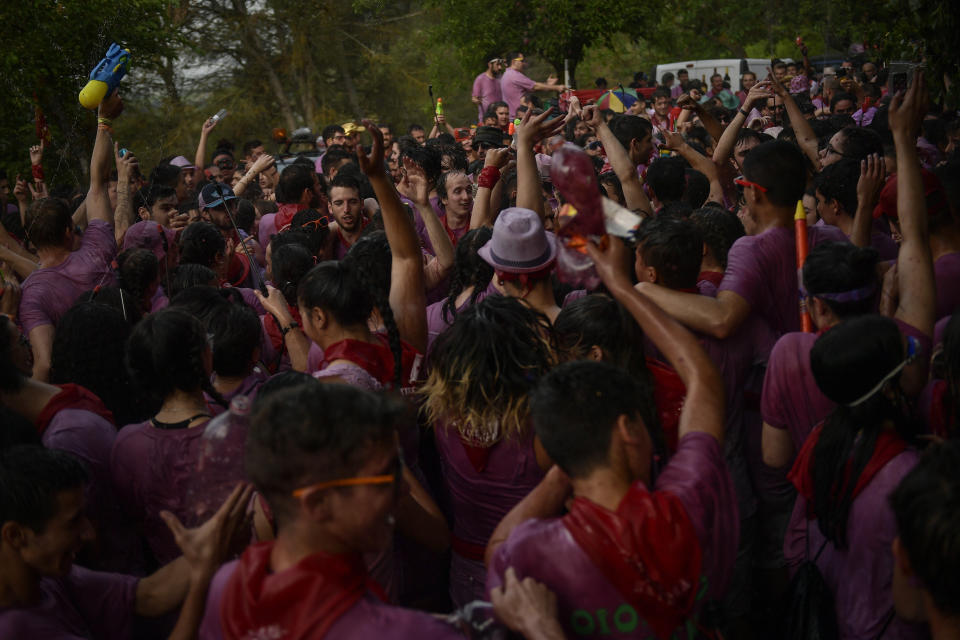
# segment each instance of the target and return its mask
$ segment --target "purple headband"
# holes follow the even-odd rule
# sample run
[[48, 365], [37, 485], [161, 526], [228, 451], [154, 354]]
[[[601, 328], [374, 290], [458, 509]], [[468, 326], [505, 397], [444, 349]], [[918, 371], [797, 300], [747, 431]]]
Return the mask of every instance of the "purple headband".
[[846, 292], [824, 293], [809, 294], [801, 283], [800, 287], [801, 297], [814, 297], [829, 300], [833, 302], [840, 303], [857, 302], [871, 298], [876, 293], [876, 283], [872, 282], [866, 286]]

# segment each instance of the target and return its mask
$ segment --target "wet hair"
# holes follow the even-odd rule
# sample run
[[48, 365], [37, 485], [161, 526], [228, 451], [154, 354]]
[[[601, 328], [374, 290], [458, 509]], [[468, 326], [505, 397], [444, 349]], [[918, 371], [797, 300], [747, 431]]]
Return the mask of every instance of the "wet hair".
[[652, 400], [651, 390], [623, 369], [608, 363], [589, 360], [579, 360], [560, 365], [542, 377], [531, 394], [530, 409], [535, 431], [548, 455], [562, 470], [573, 478], [583, 478], [598, 468], [609, 466], [611, 436], [621, 415], [632, 419], [645, 417], [657, 415]]
[[793, 206], [801, 199], [806, 189], [806, 163], [802, 152], [795, 146], [789, 143], [774, 140], [754, 147], [744, 159], [742, 168], [745, 178], [766, 188], [766, 197], [775, 205], [780, 207]]
[[[245, 469], [256, 489], [267, 499], [281, 529], [295, 517], [297, 500], [291, 495], [296, 489], [329, 480], [354, 476], [376, 450], [393, 448], [395, 427], [404, 415], [404, 407], [389, 395], [374, 393], [344, 384], [304, 383], [270, 394], [266, 401], [259, 403], [251, 421], [245, 448]], [[338, 490], [353, 491], [350, 487]]]
[[400, 163], [407, 157], [424, 171], [430, 184], [435, 185], [441, 177], [442, 169], [442, 157], [440, 149], [434, 145], [429, 145], [423, 146], [413, 141], [412, 145], [401, 137], [400, 142]]
[[202, 390], [224, 407], [228, 405], [213, 387], [204, 365], [204, 355], [208, 346], [206, 331], [200, 321], [181, 309], [169, 308], [147, 316], [135, 327], [128, 341], [127, 354], [127, 364], [134, 382], [147, 399], [148, 413], [152, 414], [158, 411], [164, 399], [177, 390], [190, 392]]
[[701, 172], [691, 168], [685, 168], [685, 187], [681, 201], [691, 207], [691, 209], [697, 209], [702, 206], [709, 196], [710, 188], [709, 179]]
[[682, 158], [660, 158], [651, 163], [647, 171], [646, 182], [659, 200], [663, 203], [677, 201], [682, 198], [685, 187], [685, 171], [688, 165]]
[[289, 243], [278, 246], [274, 245], [271, 250], [272, 268], [273, 279], [276, 286], [288, 301], [296, 301], [299, 283], [303, 278], [315, 265], [315, 260], [308, 248], [299, 243]]
[[199, 264], [210, 268], [214, 267], [219, 256], [224, 256], [226, 251], [226, 242], [218, 228], [212, 223], [205, 221], [199, 221], [189, 225], [182, 233], [180, 240], [180, 265], [189, 264]]
[[29, 528], [38, 534], [43, 532], [46, 525], [58, 512], [58, 495], [63, 492], [83, 488], [89, 480], [89, 475], [83, 463], [73, 455], [65, 451], [34, 445], [20, 445], [0, 452], [0, 525], [10, 522], [16, 522]]
[[151, 183], [139, 189], [133, 194], [133, 222], [139, 220], [138, 212], [140, 208], [145, 208], [150, 212], [153, 206], [160, 200], [172, 197], [176, 197], [176, 192], [173, 187], [161, 184]]
[[66, 232], [74, 227], [70, 209], [66, 202], [57, 198], [48, 197], [33, 201], [28, 208], [25, 217], [25, 233], [28, 241], [38, 248], [58, 247], [63, 245]]
[[181, 168], [167, 163], [159, 163], [150, 173], [149, 180], [151, 184], [161, 185], [170, 188], [175, 188], [180, 180]]
[[814, 183], [816, 187], [827, 201], [835, 200], [841, 205], [844, 214], [851, 218], [854, 216], [858, 205], [857, 186], [860, 176], [860, 161], [858, 160], [844, 158], [823, 168], [819, 173], [814, 176]]
[[755, 142], [757, 145], [774, 140], [769, 134], [762, 133], [750, 128], [743, 127], [738, 133], [735, 142], [735, 147], [738, 147], [750, 142]]
[[937, 610], [949, 617], [960, 616], [960, 546], [957, 541], [960, 534], [960, 474], [956, 473], [960, 465], [960, 443], [954, 439], [927, 448], [917, 465], [906, 475], [890, 496], [890, 502], [897, 525], [897, 533], [911, 566], [923, 588], [929, 593]]
[[492, 238], [492, 227], [482, 227], [471, 230], [462, 237], [455, 247], [455, 260], [451, 274], [448, 295], [442, 307], [441, 313], [443, 320], [450, 323], [457, 314], [456, 300], [463, 291], [472, 286], [473, 291], [467, 303], [469, 305], [475, 304], [478, 298], [487, 288], [494, 275], [494, 269], [478, 255], [478, 250]]
[[737, 239], [746, 235], [742, 222], [737, 215], [726, 210], [713, 207], [705, 207], [694, 211], [690, 217], [691, 221], [700, 233], [705, 243], [720, 266], [726, 269], [728, 252]]
[[703, 240], [696, 226], [690, 220], [669, 216], [659, 216], [645, 220], [640, 226], [636, 235], [637, 250], [642, 256], [644, 264], [656, 268], [659, 282], [672, 289], [687, 289], [695, 287], [700, 270]]
[[165, 292], [171, 300], [181, 292], [191, 287], [203, 285], [210, 286], [217, 281], [217, 275], [212, 269], [203, 265], [186, 263], [188, 264], [180, 264], [171, 270], [168, 284], [169, 290]]
[[150, 300], [145, 298], [147, 292], [152, 285], [156, 283], [159, 276], [159, 263], [157, 257], [150, 249], [128, 249], [117, 256], [119, 284], [121, 288], [129, 293], [145, 311], [149, 311]]
[[443, 159], [447, 157], [448, 161], [445, 170], [463, 173], [469, 173], [469, 159], [466, 152], [463, 147], [454, 141], [454, 143], [441, 145], [440, 149], [441, 153], [441, 165], [443, 170]]
[[10, 339], [11, 326], [15, 326], [8, 316], [4, 315], [0, 315], [0, 390], [10, 392], [14, 392], [22, 389], [27, 378], [23, 374], [17, 367], [12, 358]]
[[631, 115], [617, 115], [609, 121], [609, 128], [625, 150], [629, 151], [632, 140], [636, 139], [641, 140], [647, 136], [652, 134], [652, 125], [647, 119]]
[[226, 301], [226, 303], [215, 308], [205, 324], [206, 332], [213, 337], [213, 370], [218, 376], [229, 377], [245, 377], [249, 374], [254, 364], [255, 355], [261, 346], [262, 325], [256, 312], [244, 302]]
[[843, 152], [845, 158], [852, 159], [858, 161], [866, 159], [874, 153], [883, 158], [884, 152], [882, 139], [879, 134], [871, 129], [857, 126], [847, 126], [841, 129], [842, 137], [838, 150]]
[[328, 148], [321, 161], [321, 167], [324, 175], [328, 175], [333, 166], [345, 160], [352, 159], [353, 156], [341, 146], [335, 145]]
[[[819, 243], [810, 251], [802, 269], [803, 287], [807, 294], [823, 301], [838, 318], [844, 319], [869, 313], [875, 308], [880, 289], [876, 273], [877, 251], [869, 247], [861, 248], [848, 243], [830, 241]], [[837, 294], [848, 294], [852, 292], [861, 292], [854, 300], [837, 300]]]
[[522, 302], [506, 296], [491, 296], [458, 314], [452, 325], [435, 340], [431, 357], [432, 370], [421, 392], [425, 398], [424, 409], [431, 422], [455, 427], [468, 442], [487, 445], [504, 438], [522, 437], [529, 432], [528, 417], [528, 396], [537, 378], [547, 372], [554, 363], [556, 350], [548, 319]]
[[447, 183], [451, 177], [458, 175], [467, 175], [464, 173], [456, 170], [452, 170], [441, 174], [436, 184], [437, 193], [441, 200], [450, 198], [447, 188]]
[[273, 251], [280, 246], [286, 244], [299, 244], [307, 248], [312, 255], [317, 256], [323, 251], [330, 232], [326, 219], [321, 213], [314, 209], [306, 209], [295, 214], [289, 229], [280, 234], [273, 235], [270, 239]]
[[281, 203], [295, 203], [299, 202], [304, 190], [313, 190], [315, 171], [312, 167], [300, 164], [291, 164], [285, 168], [280, 175], [276, 189], [276, 202]]
[[115, 424], [122, 426], [147, 417], [139, 410], [135, 391], [125, 366], [126, 342], [132, 328], [117, 308], [97, 302], [85, 302], [73, 305], [63, 316], [58, 325], [51, 351], [50, 383], [55, 384], [75, 383], [82, 386], [94, 393], [114, 415]]
[[[811, 369], [819, 389], [838, 406], [825, 420], [812, 454], [811, 474], [814, 494], [810, 506], [822, 534], [839, 549], [847, 549], [847, 526], [855, 485], [874, 452], [878, 437], [887, 421], [893, 422], [899, 435], [909, 441], [914, 436], [914, 429], [899, 401], [891, 400], [883, 388], [855, 407], [847, 406], [868, 392], [904, 360], [902, 337], [895, 321], [874, 314], [845, 320], [817, 339], [810, 353]], [[892, 386], [899, 385], [899, 373], [886, 384]]]

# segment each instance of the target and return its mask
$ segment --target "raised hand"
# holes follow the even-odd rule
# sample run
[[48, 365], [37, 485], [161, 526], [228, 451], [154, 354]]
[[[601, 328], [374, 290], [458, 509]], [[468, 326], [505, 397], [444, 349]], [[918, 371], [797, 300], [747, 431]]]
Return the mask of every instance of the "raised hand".
[[268, 293], [265, 297], [260, 291], [255, 289], [254, 292], [257, 298], [266, 311], [273, 315], [277, 320], [282, 322], [285, 320], [292, 319], [289, 309], [288, 303], [281, 291], [270, 285], [266, 285]]
[[552, 107], [536, 116], [532, 116], [532, 110], [527, 110], [516, 129], [518, 146], [522, 144], [532, 147], [542, 140], [558, 133], [564, 129], [564, 122], [562, 118], [547, 119], [557, 110]]
[[44, 142], [42, 139], [39, 145], [34, 145], [29, 148], [29, 153], [31, 165], [40, 165], [42, 162], [43, 153], [44, 149]]
[[663, 147], [669, 150], [678, 151], [685, 143], [685, 141], [682, 134], [678, 132], [661, 129], [660, 131], [663, 136], [665, 141]]
[[265, 153], [256, 159], [248, 171], [248, 173], [259, 174], [267, 168], [274, 162], [274, 156]]
[[862, 205], [869, 204], [871, 209], [876, 203], [886, 180], [885, 161], [883, 157], [877, 154], [873, 154], [867, 158], [861, 161], [861, 170], [860, 177], [857, 184], [857, 192], [858, 202]]
[[767, 67], [768, 73], [767, 81], [772, 89], [776, 94], [777, 96], [784, 97], [789, 93], [787, 88], [783, 84], [775, 75], [770, 67]]
[[603, 115], [597, 105], [590, 105], [582, 109], [581, 120], [585, 122], [596, 132], [605, 124]]
[[116, 142], [114, 145], [116, 166], [118, 175], [118, 182], [123, 183], [128, 183], [132, 177], [136, 175], [139, 168], [138, 160], [132, 153], [128, 151], [122, 157], [119, 152], [119, 146]]
[[594, 263], [597, 272], [608, 289], [612, 291], [618, 286], [630, 287], [632, 285], [628, 270], [630, 251], [619, 237], [607, 236], [607, 241], [600, 244], [589, 242], [586, 247], [588, 253]]
[[248, 504], [253, 493], [253, 485], [239, 484], [213, 516], [199, 527], [188, 529], [170, 511], [161, 511], [160, 515], [171, 531], [177, 544], [187, 561], [194, 576], [210, 577], [226, 558], [235, 535], [241, 530], [241, 524], [245, 519]]
[[771, 89], [771, 82], [767, 80], [765, 81], [760, 81], [751, 88], [744, 103], [743, 108], [746, 112], [759, 100], [764, 100], [775, 95]]
[[33, 183], [27, 183], [31, 195], [31, 199], [35, 201], [41, 199], [48, 197], [49, 195], [46, 185], [44, 181], [36, 181]]
[[28, 202], [30, 193], [26, 180], [19, 174], [17, 174], [13, 191], [15, 198], [19, 203], [23, 204]]
[[370, 134], [372, 138], [372, 147], [369, 157], [361, 145], [357, 145], [356, 150], [358, 163], [363, 173], [370, 178], [385, 176], [384, 153], [384, 142], [383, 135], [379, 128], [373, 121], [366, 119], [362, 121], [366, 129]]
[[402, 179], [403, 185], [403, 191], [415, 204], [429, 206], [429, 199], [430, 185], [424, 170], [409, 157], [403, 157], [403, 164], [404, 174]]
[[489, 149], [485, 155], [484, 162], [484, 166], [494, 166], [503, 170], [503, 169], [511, 159], [509, 147], [502, 147], [504, 148], [493, 149]]
[[918, 67], [914, 72], [912, 83], [908, 89], [895, 95], [891, 101], [888, 112], [888, 121], [891, 131], [895, 134], [904, 134], [911, 137], [916, 137], [923, 119], [927, 112], [929, 98], [924, 75]]
[[118, 117], [122, 112], [124, 108], [124, 104], [119, 94], [118, 90], [115, 89], [112, 93], [103, 100], [99, 106], [98, 115], [100, 117], [111, 119]]

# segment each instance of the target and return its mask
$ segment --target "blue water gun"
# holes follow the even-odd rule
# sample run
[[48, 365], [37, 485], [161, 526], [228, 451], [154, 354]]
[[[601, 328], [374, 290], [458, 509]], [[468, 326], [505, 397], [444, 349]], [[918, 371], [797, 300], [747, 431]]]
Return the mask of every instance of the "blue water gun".
[[124, 49], [112, 42], [105, 56], [90, 73], [89, 80], [79, 95], [79, 101], [84, 108], [91, 109], [97, 108], [103, 100], [115, 90], [128, 70], [131, 54], [129, 49]]

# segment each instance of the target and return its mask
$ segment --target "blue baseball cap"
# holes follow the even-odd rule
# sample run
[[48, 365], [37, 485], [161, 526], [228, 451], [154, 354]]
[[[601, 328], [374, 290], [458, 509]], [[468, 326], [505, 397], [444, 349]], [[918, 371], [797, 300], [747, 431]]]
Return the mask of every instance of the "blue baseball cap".
[[237, 199], [231, 187], [225, 184], [212, 182], [205, 185], [202, 189], [198, 199], [199, 210], [221, 206], [227, 201]]

